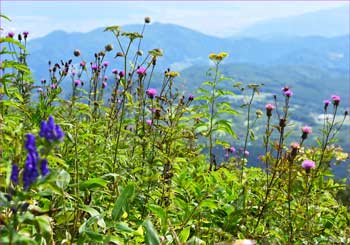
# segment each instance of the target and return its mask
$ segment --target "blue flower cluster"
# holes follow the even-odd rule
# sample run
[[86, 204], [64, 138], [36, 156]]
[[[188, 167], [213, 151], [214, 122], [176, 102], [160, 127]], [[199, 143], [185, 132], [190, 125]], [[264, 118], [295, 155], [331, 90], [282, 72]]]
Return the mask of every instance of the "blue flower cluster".
[[[40, 164], [41, 175], [45, 176], [50, 173], [48, 166], [48, 160], [45, 158], [41, 159], [37, 150], [36, 144], [35, 135], [31, 134], [26, 135], [25, 149], [27, 150], [27, 154], [26, 159], [24, 164], [23, 177], [23, 186], [25, 190], [28, 190], [31, 185], [36, 182], [39, 175], [38, 164]], [[52, 116], [50, 116], [47, 122], [42, 120], [39, 136], [46, 139], [49, 144], [60, 141], [64, 136], [64, 134], [59, 125], [56, 125]], [[12, 170], [10, 178], [13, 184], [16, 185], [18, 184], [19, 169], [16, 164], [12, 164]], [[48, 149], [52, 149], [49, 146]], [[45, 147], [41, 150], [45, 149]]]
[[35, 140], [35, 136], [32, 134], [28, 134], [26, 135], [27, 139], [25, 145], [25, 147], [28, 151], [26, 160], [25, 161], [23, 176], [23, 185], [25, 190], [29, 189], [30, 185], [34, 183], [39, 175], [37, 167], [37, 164], [39, 159], [39, 155], [36, 149]]
[[41, 123], [41, 126], [39, 136], [46, 139], [50, 143], [59, 141], [64, 138], [64, 134], [62, 130], [59, 125], [55, 125], [54, 118], [51, 116], [49, 116], [49, 118], [47, 122], [43, 120]]

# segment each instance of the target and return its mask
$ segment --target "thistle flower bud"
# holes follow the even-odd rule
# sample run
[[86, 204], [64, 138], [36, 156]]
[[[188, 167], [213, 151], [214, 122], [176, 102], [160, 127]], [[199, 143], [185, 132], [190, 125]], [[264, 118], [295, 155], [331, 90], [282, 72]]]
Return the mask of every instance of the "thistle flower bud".
[[74, 55], [75, 57], [79, 57], [81, 53], [80, 54], [80, 50], [76, 49], [75, 51], [74, 49]]
[[143, 55], [143, 51], [142, 50], [138, 50], [137, 53], [138, 56], [142, 56]]
[[291, 154], [292, 158], [295, 158], [296, 154], [297, 155], [299, 148], [300, 150], [300, 145], [297, 143], [295, 142], [291, 144], [291, 148], [292, 148]]
[[112, 51], [113, 49], [113, 45], [112, 44], [108, 44], [105, 46], [105, 50], [108, 52]]
[[24, 39], [28, 39], [27, 38], [29, 34], [29, 32], [28, 31], [24, 31], [23, 33]]
[[272, 115], [272, 111], [275, 107], [271, 104], [268, 104], [265, 106], [266, 110], [266, 115], [269, 117], [273, 116]]
[[262, 111], [258, 109], [257, 111], [256, 109], [256, 115], [259, 119], [263, 114], [263, 112]]
[[9, 33], [8, 31], [7, 37], [9, 38], [13, 38], [15, 34], [14, 32], [10, 31]]
[[124, 57], [124, 56], [123, 52], [117, 52], [116, 57]]
[[22, 35], [20, 34], [18, 34], [18, 40], [21, 41], [22, 39]]
[[145, 23], [149, 24], [151, 21], [150, 17], [145, 17], [144, 22], [145, 20]]

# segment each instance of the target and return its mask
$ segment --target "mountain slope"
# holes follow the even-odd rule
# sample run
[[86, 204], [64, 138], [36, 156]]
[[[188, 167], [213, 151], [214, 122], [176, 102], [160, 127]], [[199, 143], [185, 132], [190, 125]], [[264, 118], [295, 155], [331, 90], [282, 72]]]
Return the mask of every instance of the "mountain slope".
[[[325, 68], [340, 69], [347, 73], [349, 66], [349, 36], [343, 36], [330, 38], [320, 37], [307, 37], [273, 38], [262, 40], [251, 38], [232, 39], [230, 38], [225, 39], [206, 35], [177, 25], [156, 23], [147, 26], [141, 46], [142, 50], [146, 51], [155, 48], [162, 48], [164, 51], [164, 55], [158, 64], [160, 72], [169, 67], [173, 69], [182, 69], [192, 65], [201, 64], [208, 64], [208, 53], [224, 51], [231, 53], [226, 62], [229, 63], [233, 62], [266, 65], [288, 64], [309, 65]], [[33, 69], [37, 79], [47, 76], [47, 64], [48, 60], [55, 62], [72, 57], [73, 50], [80, 49], [83, 57], [86, 61], [92, 61], [94, 53], [103, 49], [106, 44], [111, 43], [115, 46], [115, 50], [106, 58], [110, 61], [114, 61], [113, 57], [118, 50], [116, 41], [111, 33], [105, 32], [101, 28], [87, 33], [67, 33], [60, 31], [53, 32], [42, 38], [32, 40], [28, 42], [29, 60], [29, 64]], [[142, 31], [142, 25], [130, 25], [122, 28], [128, 31]], [[138, 42], [131, 48], [131, 53], [135, 52], [137, 47]], [[117, 68], [118, 64], [114, 64]]]

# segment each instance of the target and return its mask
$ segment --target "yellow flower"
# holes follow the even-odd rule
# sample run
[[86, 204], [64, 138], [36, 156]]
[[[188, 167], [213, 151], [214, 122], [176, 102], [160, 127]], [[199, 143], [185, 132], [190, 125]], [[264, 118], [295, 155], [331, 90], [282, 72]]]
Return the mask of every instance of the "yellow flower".
[[174, 78], [180, 75], [180, 73], [178, 72], [173, 71], [169, 71], [165, 73], [165, 76], [168, 77]]
[[223, 60], [223, 59], [229, 55], [229, 54], [225, 52], [221, 52], [217, 54], [212, 53], [210, 54], [209, 55], [209, 59], [213, 60], [215, 62], [219, 62]]

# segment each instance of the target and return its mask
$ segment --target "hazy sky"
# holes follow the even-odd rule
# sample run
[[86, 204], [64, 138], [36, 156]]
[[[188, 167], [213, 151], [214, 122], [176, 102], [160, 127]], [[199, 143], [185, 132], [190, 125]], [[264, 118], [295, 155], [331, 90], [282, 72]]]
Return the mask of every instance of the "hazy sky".
[[1, 26], [6, 32], [10, 30], [17, 32], [30, 31], [32, 37], [40, 37], [54, 30], [64, 30], [70, 32], [74, 31], [85, 32], [92, 30], [98, 27], [104, 27], [109, 25], [142, 24], [145, 16], [151, 16], [152, 22], [173, 23], [188, 27], [202, 32], [208, 34], [219, 36], [230, 36], [238, 32], [244, 28], [254, 23], [264, 20], [302, 14], [303, 13], [349, 5], [348, 1], [278, 1], [251, 1], [247, 2], [239, 1], [168, 1], [164, 2], [156, 1], [27, 1], [2, 0], [0, 3], [1, 7], [1, 12], [11, 18], [12, 22], [2, 21]]

